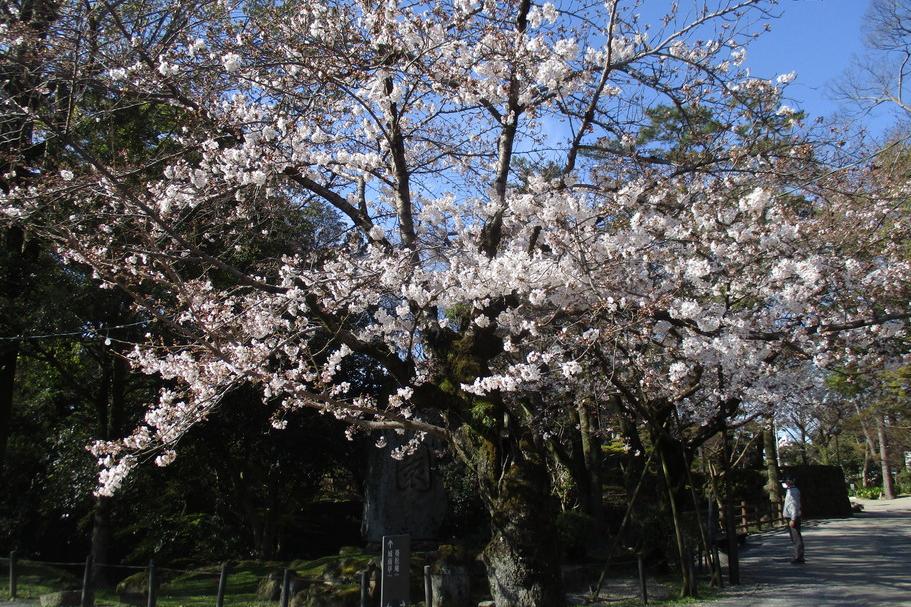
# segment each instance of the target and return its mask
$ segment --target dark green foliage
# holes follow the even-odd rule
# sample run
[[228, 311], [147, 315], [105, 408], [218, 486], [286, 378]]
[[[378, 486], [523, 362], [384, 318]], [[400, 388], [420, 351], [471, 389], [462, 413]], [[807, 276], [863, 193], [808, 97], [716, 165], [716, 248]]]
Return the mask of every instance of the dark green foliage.
[[704, 107], [689, 108], [685, 115], [679, 108], [668, 106], [658, 106], [644, 110], [649, 122], [639, 132], [637, 141], [639, 145], [654, 146], [656, 150], [663, 150], [665, 160], [680, 164], [692, 162], [711, 152], [711, 145], [724, 131], [725, 125], [716, 118], [711, 109]]
[[594, 518], [580, 511], [568, 510], [559, 513], [557, 520], [558, 538], [564, 559], [571, 561], [585, 556], [595, 530]]
[[896, 492], [902, 495], [907, 495], [911, 494], [911, 470], [906, 468], [897, 474], [895, 480], [895, 486]]
[[252, 389], [240, 389], [225, 399], [214, 418], [183, 438], [178, 458], [171, 466], [161, 469], [149, 466], [140, 471], [121, 497], [118, 526], [120, 542], [131, 547], [127, 559], [142, 562], [153, 556], [165, 562], [214, 562], [251, 555], [266, 559], [311, 556], [335, 549], [342, 542], [358, 542], [360, 504], [340, 501], [352, 498], [361, 484], [355, 474], [364, 458], [361, 443], [340, 440], [344, 428], [332, 419], [307, 410], [289, 417], [287, 429], [277, 430], [270, 425], [271, 408], [262, 404], [260, 395]]
[[[28, 336], [62, 334], [58, 337], [27, 339], [21, 342], [10, 427], [10, 442], [5, 456], [4, 477], [5, 494], [0, 502], [0, 537], [2, 542], [28, 551], [32, 556], [67, 560], [84, 558], [96, 470], [94, 460], [85, 448], [94, 440], [111, 436], [116, 427], [134, 422], [137, 399], [147, 398], [145, 378], [124, 376], [123, 363], [118, 362], [120, 339], [129, 339], [144, 328], [138, 325], [112, 331], [101, 328], [138, 322], [115, 291], [96, 289], [77, 268], [61, 266], [52, 255], [38, 254], [28, 274], [30, 283], [19, 303], [25, 310], [19, 318], [18, 330]], [[118, 385], [131, 395], [120, 399], [117, 407], [112, 406], [111, 392]]]
[[458, 459], [449, 457], [434, 463], [435, 471], [441, 475], [448, 499], [448, 507], [447, 515], [440, 532], [441, 538], [456, 538], [460, 541], [479, 547], [485, 543], [489, 536], [489, 525], [488, 514], [478, 493], [478, 480], [474, 472]]

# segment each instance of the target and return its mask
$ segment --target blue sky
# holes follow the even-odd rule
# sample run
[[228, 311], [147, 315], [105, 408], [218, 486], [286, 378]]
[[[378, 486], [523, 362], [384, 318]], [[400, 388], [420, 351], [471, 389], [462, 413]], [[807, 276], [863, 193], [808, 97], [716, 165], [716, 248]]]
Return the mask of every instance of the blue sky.
[[[832, 83], [842, 75], [854, 56], [861, 56], [865, 53], [863, 23], [870, 0], [781, 0], [778, 9], [782, 16], [771, 23], [772, 31], [760, 36], [749, 48], [747, 64], [756, 76], [770, 78], [794, 69], [799, 77], [788, 87], [788, 97], [796, 104], [813, 116], [830, 115], [840, 110], [841, 103], [834, 98], [829, 89]], [[879, 111], [863, 119], [873, 134], [880, 134], [894, 123], [894, 118], [886, 111]]]
[[[745, 65], [750, 68], [753, 76], [774, 80], [777, 75], [795, 71], [798, 78], [787, 87], [785, 103], [806, 111], [810, 120], [820, 116], [830, 117], [838, 113], [852, 118], [874, 138], [882, 138], [896, 123], [896, 113], [884, 108], [862, 114], [858, 108], [838, 99], [832, 89], [833, 84], [841, 78], [854, 59], [866, 55], [864, 23], [870, 0], [780, 0], [772, 12], [780, 17], [768, 21], [771, 31], [762, 33], [749, 45]], [[644, 18], [643, 22], [655, 25], [671, 6], [673, 0], [641, 0], [640, 4], [624, 3]], [[569, 139], [571, 133], [565, 123], [552, 122], [546, 126], [553, 141]], [[682, 19], [692, 18], [692, 12], [701, 6], [700, 0], [680, 0]], [[759, 31], [761, 24], [756, 24], [754, 31]]]

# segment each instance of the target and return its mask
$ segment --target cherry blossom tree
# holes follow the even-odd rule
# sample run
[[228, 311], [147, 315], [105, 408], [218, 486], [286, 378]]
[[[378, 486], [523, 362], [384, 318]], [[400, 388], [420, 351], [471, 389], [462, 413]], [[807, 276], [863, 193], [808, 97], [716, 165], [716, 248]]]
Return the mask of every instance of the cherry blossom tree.
[[[707, 437], [718, 429], [712, 421], [762, 411], [807, 378], [806, 363], [821, 365], [855, 332], [879, 344], [876, 326], [903, 333], [907, 311], [907, 263], [896, 254], [907, 227], [892, 198], [872, 192], [859, 203], [857, 174], [795, 183], [811, 151], [794, 139], [769, 149], [749, 129], [768, 124], [785, 133], [800, 116], [780, 102], [791, 73], [772, 81], [753, 78], [742, 68], [746, 45], [773, 3], [754, 0], [678, 3], [652, 28], [640, 23], [637, 2], [535, 4], [528, 0], [403, 3], [388, 0], [299, 2], [141, 2], [128, 9], [105, 0], [93, 4], [61, 3], [53, 35], [43, 40], [14, 25], [3, 29], [3, 57], [31, 55], [32, 89], [80, 91], [68, 110], [5, 96], [4, 107], [64, 150], [54, 166], [22, 160], [28, 179], [11, 181], [0, 202], [5, 221], [43, 234], [67, 262], [90, 266], [103, 284], [121, 289], [175, 338], [149, 336], [130, 354], [133, 366], [166, 380], [158, 400], [129, 438], [93, 445], [102, 468], [99, 492], [108, 495], [145, 458], [167, 466], [182, 435], [211, 415], [224, 395], [241, 385], [254, 385], [278, 411], [272, 423], [281, 428], [298, 409], [313, 408], [351, 424], [350, 433], [390, 429], [405, 438], [390, 455], [400, 458], [430, 434], [444, 441], [478, 476], [478, 490], [491, 515], [492, 538], [483, 555], [498, 606], [563, 605], [547, 457], [553, 418], [579, 398], [619, 398], [630, 414], [650, 420], [656, 443], [672, 415]], [[715, 128], [709, 171], [701, 154], [684, 170], [678, 157], [646, 154], [636, 146], [650, 104], [674, 107], [681, 122], [734, 113], [742, 130]], [[174, 126], [141, 162], [94, 153], [80, 125], [153, 108]], [[252, 258], [241, 255], [248, 242], [286, 228], [295, 216], [328, 208], [338, 215], [341, 232], [316, 247], [288, 241], [284, 249]], [[380, 370], [389, 387], [377, 394], [355, 392], [339, 371], [346, 363]], [[514, 178], [518, 157], [558, 167]]]

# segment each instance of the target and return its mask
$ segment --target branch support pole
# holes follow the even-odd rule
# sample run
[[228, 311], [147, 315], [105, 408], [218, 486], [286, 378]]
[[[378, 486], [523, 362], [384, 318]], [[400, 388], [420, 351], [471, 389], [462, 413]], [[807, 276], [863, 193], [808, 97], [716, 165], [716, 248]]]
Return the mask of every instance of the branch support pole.
[[81, 607], [92, 607], [94, 603], [93, 572], [93, 557], [90, 553], [86, 558], [85, 565], [81, 597]]
[[15, 550], [10, 552], [9, 561], [9, 593], [10, 599], [17, 599], [17, 568], [16, 566], [17, 554]]

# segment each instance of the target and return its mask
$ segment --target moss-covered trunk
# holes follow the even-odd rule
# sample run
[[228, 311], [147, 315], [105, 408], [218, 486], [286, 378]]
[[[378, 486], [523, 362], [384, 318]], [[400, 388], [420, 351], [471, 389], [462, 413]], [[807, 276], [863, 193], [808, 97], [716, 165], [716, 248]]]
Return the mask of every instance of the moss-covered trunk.
[[541, 461], [525, 461], [511, 464], [505, 471], [498, 493], [489, 505], [491, 517], [492, 537], [483, 554], [493, 597], [497, 606], [530, 607], [559, 606], [564, 604], [561, 580], [560, 559], [555, 526], [555, 514], [549, 489], [547, 470]]
[[[487, 571], [491, 592], [497, 607], [563, 607], [564, 603], [556, 520], [557, 509], [546, 462], [547, 445], [534, 429], [533, 406], [514, 397], [505, 403], [503, 395], [495, 392], [483, 397], [464, 392], [460, 387], [490, 374], [490, 361], [503, 352], [502, 343], [492, 330], [475, 328], [465, 333], [441, 332], [430, 340], [439, 360], [447, 361], [437, 390], [429, 393], [434, 408], [444, 404], [443, 413], [450, 431], [450, 443], [455, 453], [476, 475], [480, 495], [488, 511], [491, 527], [491, 538], [482, 555]], [[470, 319], [462, 318], [460, 324], [470, 327]]]
[[479, 437], [471, 428], [463, 428], [457, 435], [457, 449], [465, 463], [472, 467], [478, 475], [481, 494], [490, 515], [491, 539], [481, 555], [486, 567], [492, 596], [497, 607], [560, 607], [565, 604], [561, 579], [560, 554], [557, 538], [555, 505], [548, 472], [541, 447], [529, 440], [505, 440], [495, 442]]
[[603, 487], [601, 475], [601, 441], [598, 435], [589, 411], [589, 403], [582, 401], [577, 406], [579, 430], [584, 468], [586, 475], [584, 479], [585, 491], [585, 504], [586, 510], [593, 520], [595, 530], [600, 531], [604, 522], [603, 495]]

